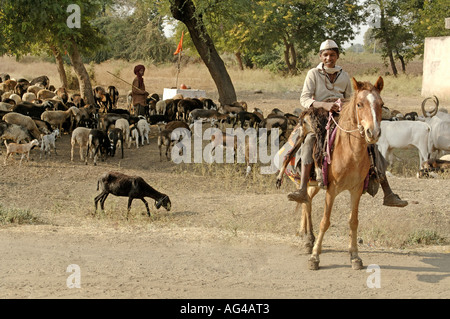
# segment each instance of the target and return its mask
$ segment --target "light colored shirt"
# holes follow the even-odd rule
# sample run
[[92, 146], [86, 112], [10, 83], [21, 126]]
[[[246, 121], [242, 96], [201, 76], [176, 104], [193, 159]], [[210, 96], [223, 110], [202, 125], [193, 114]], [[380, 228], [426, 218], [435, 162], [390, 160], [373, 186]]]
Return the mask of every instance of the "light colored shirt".
[[341, 67], [335, 66], [341, 70], [337, 76], [334, 83], [331, 83], [322, 70], [322, 62], [317, 67], [308, 71], [304, 84], [300, 99], [301, 107], [310, 108], [314, 101], [324, 101], [329, 98], [350, 98], [352, 93], [352, 87], [350, 78], [347, 72], [343, 71]]

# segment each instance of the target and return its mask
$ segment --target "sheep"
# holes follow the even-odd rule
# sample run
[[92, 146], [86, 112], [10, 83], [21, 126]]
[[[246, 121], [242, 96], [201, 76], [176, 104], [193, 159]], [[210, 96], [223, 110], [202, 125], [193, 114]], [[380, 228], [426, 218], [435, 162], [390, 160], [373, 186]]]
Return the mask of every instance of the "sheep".
[[141, 199], [145, 204], [148, 216], [151, 217], [151, 215], [148, 204], [144, 197], [149, 197], [155, 200], [155, 206], [158, 210], [162, 206], [169, 212], [171, 208], [171, 202], [168, 196], [156, 190], [147, 183], [142, 177], [136, 176], [130, 176], [117, 172], [108, 172], [99, 177], [97, 184], [97, 192], [101, 188], [101, 193], [95, 197], [94, 201], [95, 205], [95, 212], [97, 212], [97, 207], [99, 200], [101, 209], [104, 212], [104, 203], [108, 195], [112, 194], [116, 196], [128, 197], [127, 216], [126, 215], [127, 220], [133, 199]]
[[8, 157], [17, 153], [18, 154], [22, 154], [19, 166], [21, 165], [22, 161], [25, 156], [27, 157], [27, 161], [29, 161], [30, 152], [34, 147], [39, 146], [39, 143], [37, 139], [35, 139], [30, 142], [25, 144], [21, 144], [13, 143], [7, 144], [6, 139], [4, 142], [5, 145], [7, 150], [6, 156], [4, 161], [4, 165], [6, 165]]
[[14, 81], [13, 79], [9, 79], [4, 82], [5, 84], [5, 91], [9, 91], [13, 92], [16, 85], [17, 85], [17, 81]]
[[60, 136], [60, 133], [58, 129], [56, 129], [51, 133], [43, 136], [41, 142], [41, 153], [40, 157], [41, 159], [42, 155], [43, 152], [46, 157], [48, 152], [49, 156], [51, 152], [51, 147], [53, 147], [55, 155], [57, 155], [56, 148], [56, 138]]
[[109, 86], [108, 89], [109, 94], [111, 99], [112, 107], [112, 109], [116, 109], [119, 97], [119, 93], [116, 87], [114, 86]]
[[115, 125], [115, 122], [119, 119], [127, 119], [128, 121], [129, 116], [125, 114], [106, 113], [102, 113], [100, 114], [99, 115], [99, 121], [101, 125], [100, 126], [103, 130], [108, 131], [110, 126], [113, 125]]
[[165, 129], [169, 130], [173, 130], [177, 128], [184, 128], [188, 130], [190, 130], [189, 125], [186, 123], [182, 121], [173, 121], [171, 122], [170, 122], [165, 125]]
[[111, 156], [113, 157], [114, 156], [119, 142], [120, 142], [122, 159], [123, 157], [124, 159], [123, 147], [124, 141], [123, 134], [122, 130], [118, 128], [113, 128], [115, 129], [110, 130], [108, 134], [108, 138], [110, 139], [112, 146]]
[[261, 119], [257, 114], [245, 111], [244, 111], [238, 113], [236, 119], [237, 119], [233, 126], [233, 129], [240, 121], [242, 130], [244, 127], [245, 122], [248, 121], [248, 126], [251, 127], [257, 127], [261, 121]]
[[27, 129], [30, 133], [34, 139], [39, 139], [41, 135], [41, 133], [32, 118], [28, 116], [14, 112], [10, 112], [10, 113], [4, 115], [3, 118], [4, 121], [11, 124], [15, 124], [20, 125]]
[[0, 102], [0, 110], [5, 111], [10, 111], [12, 106], [11, 104], [3, 102]]
[[27, 88], [27, 92], [32, 93], [34, 93], [37, 97], [38, 92], [42, 90], [43, 88], [44, 90], [44, 87], [40, 85], [32, 85]]
[[128, 121], [128, 120], [121, 118], [116, 120], [115, 125], [116, 128], [120, 128], [122, 131], [124, 136], [124, 140], [127, 141], [128, 145], [128, 147], [129, 149], [131, 145], [130, 138], [130, 125]]
[[49, 134], [52, 132], [52, 128], [50, 124], [50, 123], [47, 122], [39, 119], [37, 118], [32, 117], [32, 119], [35, 123], [41, 133], [41, 135], [44, 134], [44, 135]]
[[63, 103], [67, 103], [69, 97], [68, 93], [66, 89], [67, 88], [61, 87], [54, 92], [58, 98], [59, 97], [62, 101]]
[[83, 127], [78, 127], [72, 132], [71, 141], [71, 160], [73, 163], [74, 148], [76, 144], [79, 144], [80, 148], [80, 158], [83, 162], [84, 159], [87, 165], [87, 159], [86, 157], [86, 161], [83, 156], [83, 148], [87, 148], [89, 140], [89, 134], [91, 130], [91, 129]]
[[23, 102], [11, 108], [11, 110], [14, 112], [18, 113], [32, 117], [35, 117], [40, 118], [43, 112], [48, 108], [48, 104], [36, 104], [29, 102]]
[[47, 89], [49, 88], [50, 82], [49, 78], [47, 76], [43, 75], [33, 79], [32, 80], [30, 83], [30, 85], [40, 85]]
[[13, 100], [14, 100], [16, 105], [20, 103], [21, 101], [22, 103], [22, 99], [21, 96], [15, 93], [12, 94], [8, 97]]
[[29, 83], [27, 80], [23, 79], [20, 79], [16, 82], [18, 82], [15, 87], [14, 90], [14, 91], [18, 96], [22, 98], [25, 93], [27, 92], [27, 88], [29, 87]]
[[84, 100], [79, 93], [74, 93], [76, 94], [71, 95], [69, 99], [70, 102], [74, 103], [75, 106], [79, 108], [83, 107], [85, 104]]
[[150, 130], [150, 126], [146, 119], [140, 119], [137, 124], [137, 128], [139, 129], [142, 145], [144, 145], [144, 140], [146, 140], [148, 145], [150, 144], [149, 139]]
[[91, 129], [88, 137], [88, 141], [86, 155], [86, 159], [85, 163], [87, 164], [87, 158], [90, 150], [92, 147], [92, 151], [94, 159], [94, 165], [97, 165], [97, 155], [99, 152], [102, 157], [102, 161], [107, 155], [111, 155], [112, 151], [112, 146], [107, 134], [105, 131], [95, 129]]
[[22, 97], [22, 101], [27, 102], [31, 102], [37, 99], [36, 93], [35, 95], [33, 92], [26, 92], [28, 93], [24, 93]]
[[27, 142], [32, 140], [32, 139], [27, 129], [19, 125], [14, 124], [10, 124], [6, 122], [0, 122], [0, 139], [8, 140], [12, 140], [16, 143]]
[[49, 123], [53, 126], [57, 127], [60, 131], [61, 133], [62, 129], [62, 124], [70, 117], [72, 123], [72, 119], [71, 116], [76, 116], [76, 107], [72, 107], [65, 111], [44, 111], [41, 115], [41, 119], [48, 122]]
[[49, 99], [54, 98], [52, 97], [56, 96], [56, 93], [46, 89], [41, 89], [36, 95], [38, 99], [43, 99], [41, 100]]
[[166, 108], [166, 104], [168, 100], [161, 100], [157, 102], [155, 107], [156, 111], [156, 114], [161, 115], [163, 115], [165, 111]]
[[162, 147], [165, 146], [166, 148], [165, 153], [167, 160], [171, 160], [168, 154], [169, 153], [169, 149], [173, 146], [173, 142], [171, 139], [171, 134], [173, 130], [168, 130], [166, 129], [159, 132], [157, 142], [159, 150], [160, 156], [160, 161], [162, 161]]
[[139, 138], [141, 134], [139, 128], [134, 124], [132, 125], [130, 125], [130, 129], [129, 144], [130, 145], [133, 141], [134, 140], [136, 144], [136, 148], [139, 148]]

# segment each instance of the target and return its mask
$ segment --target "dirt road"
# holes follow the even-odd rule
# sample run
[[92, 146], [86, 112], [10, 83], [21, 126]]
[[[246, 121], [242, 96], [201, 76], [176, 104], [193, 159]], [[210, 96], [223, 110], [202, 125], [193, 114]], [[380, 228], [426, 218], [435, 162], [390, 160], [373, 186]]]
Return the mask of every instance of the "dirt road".
[[[76, 149], [76, 160], [71, 164], [69, 135], [65, 135], [57, 142], [59, 155], [39, 160], [39, 152], [33, 151], [32, 156], [34, 160], [19, 167], [17, 162], [0, 167], [0, 202], [3, 206], [28, 210], [41, 221], [37, 224], [0, 226], [0, 298], [295, 298], [450, 298], [450, 246], [406, 246], [401, 249], [397, 243], [407, 239], [411, 232], [418, 229], [436, 230], [442, 236], [448, 236], [450, 222], [448, 192], [450, 179], [425, 180], [397, 177], [390, 178], [392, 187], [411, 203], [405, 209], [383, 207], [381, 193], [374, 198], [364, 194], [360, 207], [360, 255], [365, 266], [378, 265], [358, 271], [352, 271], [347, 253], [347, 238], [348, 198], [344, 195], [337, 197], [332, 216], [332, 225], [325, 237], [320, 271], [307, 271], [307, 255], [302, 253], [296, 232], [300, 216], [294, 213], [294, 205], [286, 200], [286, 193], [293, 188], [287, 181], [281, 191], [265, 184], [275, 183], [270, 177], [248, 181], [236, 178], [234, 174], [220, 175], [225, 169], [203, 174], [204, 166], [195, 171], [164, 161], [160, 162], [154, 132], [150, 144], [140, 148], [125, 149], [125, 159], [115, 157], [95, 166], [81, 163]], [[117, 170], [130, 175], [140, 175], [157, 189], [170, 195], [173, 206], [170, 212], [152, 207], [152, 218], [147, 218], [143, 204], [139, 200], [133, 203], [130, 220], [124, 219], [127, 199], [110, 196], [106, 202], [106, 213], [93, 216], [93, 198], [97, 195], [96, 184], [98, 176], [109, 170]], [[316, 196], [313, 217], [316, 229], [323, 212], [324, 191]], [[79, 283], [81, 288], [69, 288], [69, 286]], [[233, 166], [227, 166], [233, 172]]]

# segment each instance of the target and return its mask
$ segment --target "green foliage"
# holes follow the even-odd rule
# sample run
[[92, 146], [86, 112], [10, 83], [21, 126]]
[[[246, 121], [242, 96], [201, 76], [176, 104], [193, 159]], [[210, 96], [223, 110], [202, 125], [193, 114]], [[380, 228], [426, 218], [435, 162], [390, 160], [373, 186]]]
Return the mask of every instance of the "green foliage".
[[136, 1], [134, 10], [132, 14], [119, 14], [117, 9], [92, 21], [93, 25], [98, 28], [107, 40], [106, 44], [90, 58], [97, 63], [110, 59], [124, 59], [128, 61], [141, 60], [147, 61], [151, 63], [162, 63], [171, 61], [176, 45], [171, 41], [165, 37], [163, 29], [163, 19], [161, 15], [158, 11], [155, 3], [143, 1]]
[[[71, 49], [71, 41], [75, 41], [82, 53], [90, 53], [94, 52], [104, 43], [103, 38], [98, 35], [98, 30], [92, 26], [90, 22], [95, 16], [99, 9], [99, 1], [63, 0], [56, 1], [50, 0], [33, 1], [21, 0], [3, 0], [0, 12], [0, 29], [4, 35], [4, 39], [0, 47], [0, 54], [10, 54], [19, 56], [24, 54], [33, 53], [33, 48], [40, 48], [37, 50], [49, 50], [49, 45], [54, 45], [62, 51]], [[66, 21], [72, 12], [67, 12], [68, 5], [75, 4], [80, 7], [80, 28], [69, 28]]]

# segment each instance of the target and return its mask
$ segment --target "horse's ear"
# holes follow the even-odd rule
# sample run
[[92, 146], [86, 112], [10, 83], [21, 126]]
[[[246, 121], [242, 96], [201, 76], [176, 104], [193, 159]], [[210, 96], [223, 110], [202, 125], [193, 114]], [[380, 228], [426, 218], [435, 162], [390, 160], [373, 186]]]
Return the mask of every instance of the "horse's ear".
[[356, 92], [357, 91], [361, 90], [363, 86], [363, 83], [362, 82], [358, 82], [353, 76], [352, 79], [353, 88]]
[[377, 80], [374, 86], [379, 92], [381, 92], [384, 86], [384, 81], [382, 77], [380, 76]]

